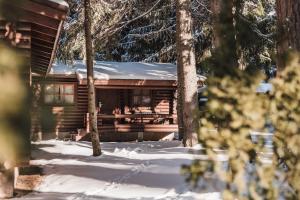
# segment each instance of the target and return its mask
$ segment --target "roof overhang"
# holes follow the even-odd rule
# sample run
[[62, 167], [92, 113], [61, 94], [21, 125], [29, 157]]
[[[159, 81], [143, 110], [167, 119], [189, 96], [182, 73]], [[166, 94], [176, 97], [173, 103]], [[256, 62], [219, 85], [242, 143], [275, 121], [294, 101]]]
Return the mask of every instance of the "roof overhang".
[[[174, 80], [148, 80], [128, 79], [112, 79], [110, 80], [95, 80], [94, 83], [95, 87], [98, 88], [120, 88], [118, 89], [127, 88], [125, 89], [134, 88], [148, 87], [153, 88], [161, 88], [176, 89], [177, 85], [176, 81]], [[85, 79], [81, 79], [80, 81], [79, 79], [79, 84], [87, 85], [87, 80]]]
[[[30, 48], [27, 47], [26, 52], [27, 50], [30, 57], [31, 69], [32, 73], [40, 74], [41, 75], [46, 76], [48, 72], [49, 72], [53, 62], [60, 32], [64, 21], [68, 12], [68, 5], [62, 0], [22, 0], [19, 5], [10, 1], [4, 1], [4, 3], [15, 10], [20, 11], [20, 15], [17, 20], [17, 32], [21, 31], [22, 37], [26, 34], [30, 41]], [[6, 21], [4, 18], [0, 18], [0, 35], [3, 35], [6, 29]], [[19, 45], [16, 46], [22, 49], [23, 46]]]

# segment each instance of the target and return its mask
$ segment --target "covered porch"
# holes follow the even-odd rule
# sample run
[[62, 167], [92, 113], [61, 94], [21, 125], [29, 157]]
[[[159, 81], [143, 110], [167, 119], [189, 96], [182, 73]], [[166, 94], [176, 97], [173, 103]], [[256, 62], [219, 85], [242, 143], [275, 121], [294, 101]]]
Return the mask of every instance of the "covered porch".
[[[143, 139], [148, 140], [157, 140], [167, 135], [178, 131], [175, 92], [177, 91], [171, 88], [166, 89], [143, 87], [133, 88], [110, 88], [96, 87], [96, 105], [98, 112], [97, 118], [98, 122], [98, 130], [103, 140], [135, 140], [142, 134]], [[89, 126], [87, 128], [88, 116], [87, 114], [85, 125], [88, 133]]]

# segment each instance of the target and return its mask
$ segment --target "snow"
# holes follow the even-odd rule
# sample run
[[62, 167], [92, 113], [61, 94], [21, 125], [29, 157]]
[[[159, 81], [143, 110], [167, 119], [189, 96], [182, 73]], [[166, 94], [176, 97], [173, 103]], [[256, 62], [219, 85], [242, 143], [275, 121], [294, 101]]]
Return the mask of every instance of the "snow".
[[266, 93], [271, 91], [273, 87], [272, 84], [268, 83], [260, 83], [256, 90], [257, 93]]
[[273, 10], [267, 14], [267, 16], [272, 17], [276, 16], [276, 11]]
[[182, 148], [179, 141], [157, 142], [111, 143], [102, 143], [103, 156], [97, 157], [91, 157], [92, 150], [90, 142], [66, 142], [54, 140], [49, 140], [36, 143], [34, 145], [31, 164], [42, 166], [45, 174], [45, 178], [40, 186], [33, 192], [21, 198], [24, 199], [65, 199], [69, 200], [90, 199], [133, 199], [148, 200], [153, 199], [160, 200], [165, 199], [194, 200], [192, 199], [214, 200], [221, 199], [220, 194], [215, 188], [209, 187], [196, 190], [191, 188], [185, 181], [184, 176], [180, 175], [180, 171], [182, 164], [190, 164], [196, 157], [199, 159], [207, 159], [205, 155], [194, 154], [189, 151], [194, 149]]
[[[177, 66], [173, 64], [169, 63], [156, 63], [134, 62], [114, 62], [98, 61], [94, 61], [94, 78], [98, 80], [118, 80], [122, 79], [143, 80], [177, 80]], [[57, 75], [64, 75], [77, 74], [78, 79], [85, 79], [87, 72], [86, 66], [84, 61], [75, 61], [73, 65], [67, 65], [59, 63], [54, 63], [51, 69], [50, 74]], [[198, 75], [198, 79], [201, 81], [205, 81], [206, 77]]]
[[63, 64], [54, 63], [52, 66], [51, 70], [50, 70], [49, 74], [68, 75], [75, 74], [76, 71], [74, 67], [73, 69], [73, 67], [69, 65]]
[[[95, 79], [101, 80], [124, 79], [147, 80], [177, 80], [177, 70], [176, 65], [169, 63], [153, 63], [131, 62], [110, 62], [96, 61], [94, 65], [94, 73]], [[85, 79], [87, 71], [84, 62], [77, 62], [75, 65], [76, 71], [80, 79]]]
[[47, 0], [55, 3], [56, 3], [63, 6], [69, 7], [68, 3], [66, 1], [62, 0]]

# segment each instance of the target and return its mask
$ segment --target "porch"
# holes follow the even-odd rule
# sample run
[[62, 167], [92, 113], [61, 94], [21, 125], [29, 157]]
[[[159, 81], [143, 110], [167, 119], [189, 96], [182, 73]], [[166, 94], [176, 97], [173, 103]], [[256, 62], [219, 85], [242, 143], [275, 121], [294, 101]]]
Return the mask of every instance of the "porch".
[[[136, 140], [139, 134], [143, 134], [143, 138], [146, 140], [157, 140], [171, 133], [178, 131], [177, 118], [174, 93], [175, 95], [175, 90], [169, 89], [150, 88], [112, 89], [96, 88], [96, 105], [98, 112], [97, 118], [98, 128], [102, 140], [115, 141], [122, 140]], [[85, 126], [88, 132], [89, 131], [88, 122], [89, 118], [87, 114], [85, 122]]]

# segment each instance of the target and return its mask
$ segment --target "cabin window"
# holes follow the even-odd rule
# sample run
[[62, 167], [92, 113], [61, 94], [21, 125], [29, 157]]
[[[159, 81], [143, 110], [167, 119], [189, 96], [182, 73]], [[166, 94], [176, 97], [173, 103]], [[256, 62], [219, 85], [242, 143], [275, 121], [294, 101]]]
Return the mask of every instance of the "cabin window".
[[136, 89], [137, 90], [133, 90], [133, 102], [134, 106], [151, 106], [151, 92], [150, 90], [146, 90]]
[[74, 96], [74, 84], [47, 84], [45, 85], [44, 94], [44, 102], [47, 104], [74, 104], [75, 100]]

